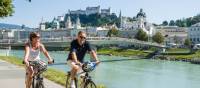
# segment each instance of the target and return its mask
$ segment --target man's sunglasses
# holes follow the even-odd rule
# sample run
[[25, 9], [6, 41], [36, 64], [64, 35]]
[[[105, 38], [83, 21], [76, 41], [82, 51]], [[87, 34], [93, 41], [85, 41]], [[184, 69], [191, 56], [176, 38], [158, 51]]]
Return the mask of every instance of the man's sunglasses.
[[82, 39], [86, 39], [86, 37], [80, 36], [78, 36]]

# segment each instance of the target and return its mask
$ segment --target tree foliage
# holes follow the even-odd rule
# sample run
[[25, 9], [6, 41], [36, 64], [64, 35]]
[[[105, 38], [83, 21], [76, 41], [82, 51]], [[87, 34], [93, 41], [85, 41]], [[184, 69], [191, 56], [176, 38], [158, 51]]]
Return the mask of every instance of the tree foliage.
[[143, 29], [138, 29], [138, 31], [135, 37], [137, 39], [143, 41], [147, 41], [148, 39], [147, 33], [142, 30]]
[[108, 37], [111, 37], [116, 36], [114, 37], [118, 36], [118, 32], [119, 33], [117, 29], [115, 28], [113, 28], [109, 30], [107, 34]]
[[13, 3], [12, 5], [12, 0], [0, 0], [0, 16], [1, 18], [5, 17], [12, 16], [12, 15], [14, 12], [13, 7], [14, 9]]
[[186, 38], [188, 39], [185, 39], [184, 45], [188, 47], [192, 44], [191, 43], [190, 39]]
[[165, 26], [169, 25], [168, 24], [168, 22], [167, 21], [163, 21], [162, 25]]
[[175, 26], [176, 24], [174, 20], [170, 20], [169, 25], [170, 26]]
[[80, 15], [72, 14], [66, 14], [65, 17], [65, 23], [66, 21], [68, 16], [70, 16], [73, 24], [74, 22], [75, 24], [77, 17], [78, 16], [80, 20], [80, 21], [83, 26], [100, 26], [107, 25], [111, 24], [118, 23], [118, 17], [114, 14], [103, 16], [102, 16], [99, 14], [92, 14], [88, 15], [78, 14]]
[[160, 44], [164, 42], [164, 36], [159, 32], [157, 32], [152, 38], [154, 39], [152, 40]]
[[[192, 25], [200, 22], [200, 14], [197, 15], [192, 17], [191, 17], [174, 20], [171, 20], [169, 24], [171, 26], [185, 27], [190, 27]], [[164, 22], [165, 21], [163, 21], [162, 26]], [[175, 25], [173, 25], [174, 23], [175, 21]], [[165, 24], [164, 26], [166, 26]], [[174, 21], [174, 22], [173, 23], [173, 21]]]

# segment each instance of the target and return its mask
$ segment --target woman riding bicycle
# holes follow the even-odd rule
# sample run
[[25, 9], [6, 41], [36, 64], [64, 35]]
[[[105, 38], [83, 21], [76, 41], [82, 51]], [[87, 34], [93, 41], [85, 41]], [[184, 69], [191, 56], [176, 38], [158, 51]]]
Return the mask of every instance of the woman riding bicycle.
[[84, 57], [87, 51], [89, 51], [92, 57], [96, 62], [97, 64], [100, 63], [98, 59], [97, 60], [97, 55], [95, 51], [91, 49], [91, 46], [89, 42], [87, 41], [86, 40], [86, 33], [82, 31], [79, 31], [78, 34], [77, 39], [73, 40], [71, 43], [70, 52], [67, 60], [67, 64], [69, 64], [71, 68], [71, 88], [74, 88], [75, 87], [74, 84], [75, 75], [77, 74], [78, 70], [80, 70], [80, 64], [81, 66], [84, 60]]
[[48, 59], [48, 63], [51, 63], [49, 64], [53, 63], [53, 59], [51, 59], [51, 58], [47, 51], [42, 43], [40, 43], [40, 37], [39, 33], [33, 32], [31, 32], [29, 36], [29, 40], [26, 44], [25, 42], [25, 52], [24, 61], [26, 65], [26, 74], [27, 78], [26, 76], [27, 79], [25, 79], [26, 88], [30, 88], [31, 87], [32, 79], [33, 75], [34, 77], [34, 71], [33, 67], [29, 65], [29, 62], [32, 61], [40, 60], [40, 52], [41, 50]]

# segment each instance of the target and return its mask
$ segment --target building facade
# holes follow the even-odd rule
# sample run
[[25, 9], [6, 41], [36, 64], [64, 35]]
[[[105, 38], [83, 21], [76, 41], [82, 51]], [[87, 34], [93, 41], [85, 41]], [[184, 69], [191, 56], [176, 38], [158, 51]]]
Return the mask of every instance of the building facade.
[[121, 11], [120, 14], [121, 21], [120, 28], [122, 30], [131, 30], [137, 32], [138, 30], [139, 29], [140, 29], [147, 33], [147, 35], [151, 37], [152, 36], [155, 34], [155, 29], [154, 27], [151, 23], [147, 22], [146, 17], [145, 11], [144, 13], [142, 8], [141, 10], [140, 8], [140, 10], [136, 16], [136, 18], [132, 21], [128, 20], [128, 18], [126, 17], [122, 17], [121, 15]]
[[101, 16], [110, 15], [111, 11], [111, 8], [105, 9], [100, 9], [100, 6], [95, 6], [97, 7], [86, 7], [86, 10], [80, 10], [82, 9], [76, 10], [68, 10], [68, 13], [71, 14], [84, 15], [98, 14], [99, 14], [103, 15]]
[[186, 38], [187, 40], [188, 36], [188, 28], [184, 27], [170, 26], [158, 26], [160, 27], [156, 27], [156, 31], [159, 32], [163, 35], [165, 39], [165, 43], [168, 44], [185, 45], [184, 44]]
[[190, 40], [193, 44], [199, 44], [200, 42], [200, 23], [197, 23], [195, 24], [190, 27], [189, 28], [188, 32], [188, 36]]

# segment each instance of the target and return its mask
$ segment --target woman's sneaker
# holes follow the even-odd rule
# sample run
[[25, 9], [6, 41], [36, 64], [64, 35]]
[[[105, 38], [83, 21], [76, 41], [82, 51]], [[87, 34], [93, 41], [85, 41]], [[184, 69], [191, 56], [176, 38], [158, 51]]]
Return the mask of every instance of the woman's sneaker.
[[76, 88], [75, 85], [75, 81], [73, 80], [71, 80], [70, 88]]

